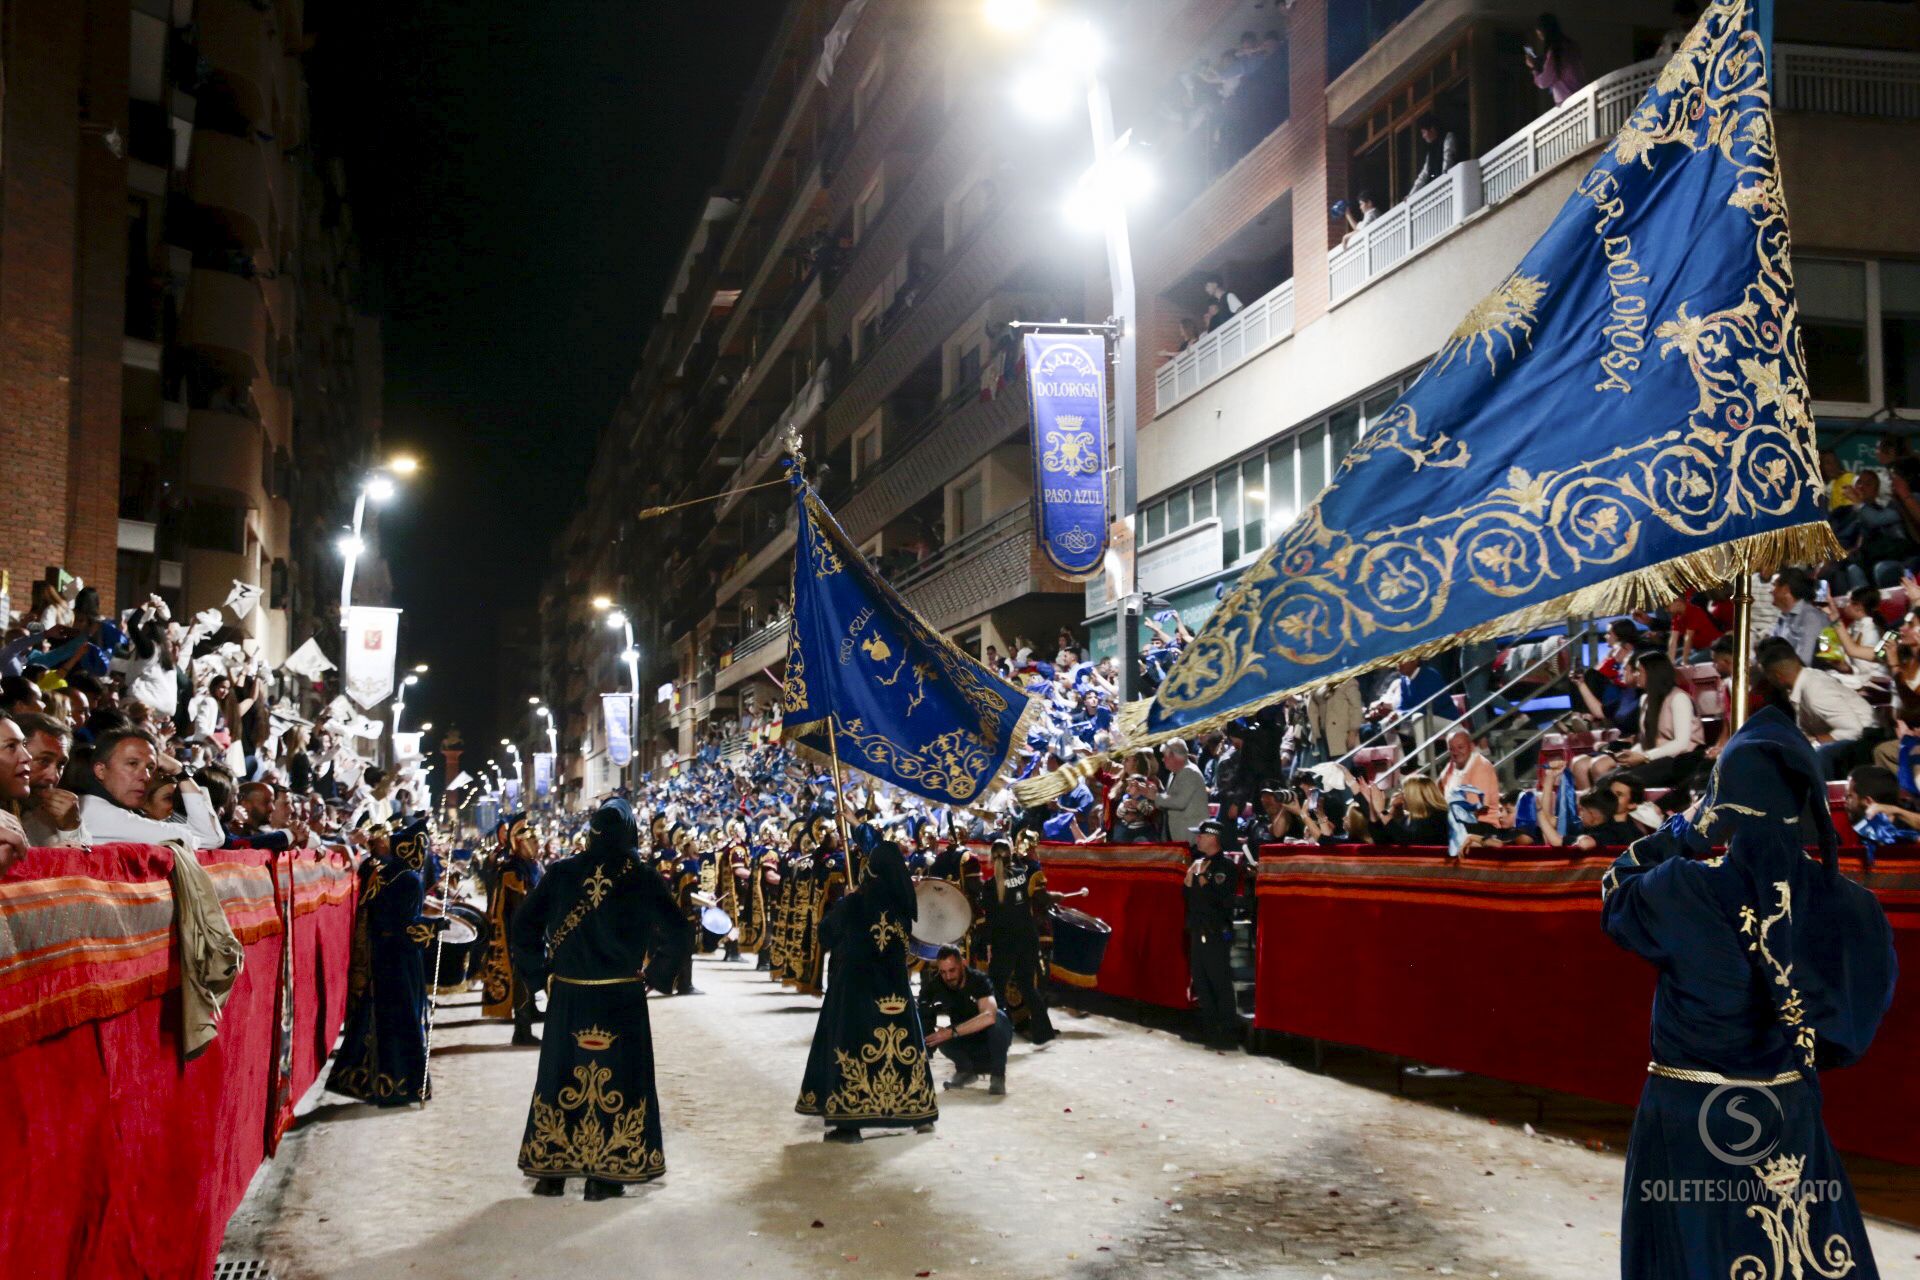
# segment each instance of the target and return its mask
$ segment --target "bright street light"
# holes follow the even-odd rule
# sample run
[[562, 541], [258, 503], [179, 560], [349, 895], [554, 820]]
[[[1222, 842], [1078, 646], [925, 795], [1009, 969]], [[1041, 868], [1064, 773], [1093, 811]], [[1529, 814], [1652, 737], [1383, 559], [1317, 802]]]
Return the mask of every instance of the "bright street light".
[[615, 610], [607, 616], [607, 626], [613, 630], [619, 630], [627, 625], [628, 619], [624, 612], [619, 610]]
[[397, 493], [397, 484], [392, 477], [382, 474], [376, 474], [368, 479], [365, 486], [365, 495], [376, 504], [383, 504], [391, 500]]
[[386, 462], [385, 466], [388, 471], [401, 476], [410, 476], [417, 472], [420, 465], [418, 460], [412, 456], [403, 454], [394, 456]]
[[592, 598], [591, 604], [596, 610], [603, 611], [613, 607], [613, 602], [610, 597], [603, 595], [597, 595]]
[[1118, 140], [1116, 151], [1104, 162], [1095, 164], [1083, 175], [1063, 206], [1063, 213], [1071, 224], [1086, 230], [1101, 230], [1111, 216], [1114, 206], [1138, 205], [1153, 189], [1153, 175], [1143, 158], [1128, 147], [1129, 134]]
[[1013, 84], [1011, 94], [1014, 104], [1024, 114], [1040, 121], [1056, 121], [1066, 114], [1074, 98], [1072, 86], [1050, 67], [1029, 69], [1017, 77]]
[[412, 670], [418, 674], [425, 674], [429, 672], [429, 664], [423, 663], [419, 663]]
[[419, 726], [419, 731], [423, 733], [429, 732], [432, 730], [433, 726], [432, 722], [424, 722]]
[[361, 554], [364, 550], [364, 543], [361, 538], [353, 534], [344, 534], [336, 542], [336, 549], [344, 556], [351, 560]]
[[419, 683], [419, 676], [410, 674], [403, 679], [402, 683], [403, 687], [409, 687]]
[[500, 740], [500, 745], [504, 747], [510, 746], [510, 739], [503, 737]]
[[981, 14], [988, 25], [1000, 31], [1010, 33], [1021, 31], [1032, 25], [1038, 16], [1038, 5], [1036, 0], [984, 0]]
[[531, 706], [537, 706], [540, 702], [540, 697], [530, 695], [527, 700], [528, 704]]
[[544, 719], [550, 720], [552, 716], [550, 709], [544, 706], [537, 707], [537, 713]]

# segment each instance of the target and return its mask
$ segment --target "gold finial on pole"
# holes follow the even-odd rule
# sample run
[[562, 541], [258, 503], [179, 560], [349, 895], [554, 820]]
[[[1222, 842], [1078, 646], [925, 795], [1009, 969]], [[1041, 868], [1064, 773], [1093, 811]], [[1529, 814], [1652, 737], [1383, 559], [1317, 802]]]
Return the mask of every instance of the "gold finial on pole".
[[806, 460], [800, 431], [796, 423], [788, 423], [786, 434], [787, 450], [793, 460], [795, 468], [803, 474]]

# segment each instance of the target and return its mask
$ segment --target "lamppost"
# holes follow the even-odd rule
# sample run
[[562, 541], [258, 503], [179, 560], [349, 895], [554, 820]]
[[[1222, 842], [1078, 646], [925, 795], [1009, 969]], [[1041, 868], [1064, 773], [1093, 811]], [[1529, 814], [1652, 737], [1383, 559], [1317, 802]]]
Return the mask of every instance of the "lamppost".
[[[551, 709], [542, 703], [535, 707], [536, 714], [545, 724], [545, 728], [549, 743], [549, 791], [547, 799], [550, 809], [554, 803], [554, 792], [558, 782], [558, 761], [557, 728]], [[534, 784], [537, 784], [537, 770]]]
[[597, 595], [592, 602], [595, 608], [608, 611], [607, 624], [609, 628], [624, 632], [624, 647], [619, 657], [627, 664], [630, 684], [628, 736], [629, 742], [629, 759], [626, 768], [630, 785], [635, 764], [635, 738], [639, 717], [639, 654], [630, 617], [624, 609], [616, 608], [609, 597]]
[[364, 551], [363, 525], [367, 505], [370, 500], [377, 506], [388, 501], [398, 492], [398, 478], [410, 476], [418, 470], [418, 461], [410, 456], [401, 455], [388, 460], [384, 465], [371, 471], [363, 478], [356, 495], [350, 532], [338, 539], [337, 546], [344, 558], [340, 603], [340, 626], [347, 630], [352, 599], [352, 585], [358, 558]]
[[512, 762], [516, 775], [516, 780], [525, 790], [526, 784], [524, 763], [518, 747], [509, 738], [503, 737], [500, 741], [502, 746], [512, 754]]
[[[1138, 625], [1143, 606], [1135, 576], [1134, 542], [1131, 533], [1137, 510], [1137, 306], [1127, 207], [1150, 186], [1150, 175], [1130, 145], [1131, 134], [1115, 136], [1109, 88], [1100, 72], [1101, 40], [1089, 22], [1065, 21], [1038, 44], [1037, 51], [1047, 64], [1029, 71], [1016, 90], [1022, 105], [1035, 114], [1056, 114], [1066, 105], [1061, 87], [1078, 81], [1085, 86], [1094, 162], [1070, 195], [1067, 212], [1072, 221], [1099, 228], [1104, 236], [1112, 294], [1112, 314], [1104, 324], [1039, 326], [1102, 333], [1112, 343], [1115, 389], [1114, 433], [1118, 490], [1114, 498], [1114, 515], [1130, 532], [1119, 552], [1124, 590], [1116, 611], [1121, 701], [1130, 701], [1140, 696]], [[1038, 0], [983, 0], [982, 14], [988, 25], [1011, 36], [1034, 28], [1041, 14]]]

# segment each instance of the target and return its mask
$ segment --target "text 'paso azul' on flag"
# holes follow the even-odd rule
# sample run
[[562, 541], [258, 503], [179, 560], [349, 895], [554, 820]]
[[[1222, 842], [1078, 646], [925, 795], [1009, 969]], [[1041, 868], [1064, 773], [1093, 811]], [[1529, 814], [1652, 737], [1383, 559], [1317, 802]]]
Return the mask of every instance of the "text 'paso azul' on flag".
[[1031, 423], [1033, 471], [1033, 509], [1036, 541], [1049, 563], [1063, 575], [1080, 581], [1100, 573], [1108, 529], [1105, 460], [1106, 355], [1104, 338], [1089, 335], [1029, 334], [1023, 338]]
[[793, 612], [784, 677], [782, 737], [825, 758], [837, 751], [842, 764], [932, 800], [963, 805], [982, 797], [1003, 774], [1039, 706], [924, 623], [871, 568], [815, 494], [797, 475], [794, 480], [798, 519], [793, 580]]

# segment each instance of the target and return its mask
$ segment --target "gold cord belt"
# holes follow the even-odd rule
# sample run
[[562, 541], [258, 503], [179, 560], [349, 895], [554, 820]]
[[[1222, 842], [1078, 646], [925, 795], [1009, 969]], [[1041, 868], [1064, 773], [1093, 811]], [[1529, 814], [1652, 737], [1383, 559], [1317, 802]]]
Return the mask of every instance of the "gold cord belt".
[[552, 981], [570, 985], [591, 986], [622, 985], [645, 982], [644, 976], [636, 975], [599, 979], [575, 978], [552, 974]]
[[1784, 1072], [1765, 1080], [1736, 1078], [1709, 1071], [1677, 1068], [1651, 1062], [1647, 1065], [1649, 1074], [1659, 1077], [1701, 1084], [1770, 1087], [1799, 1082], [1804, 1078], [1799, 1070]]

